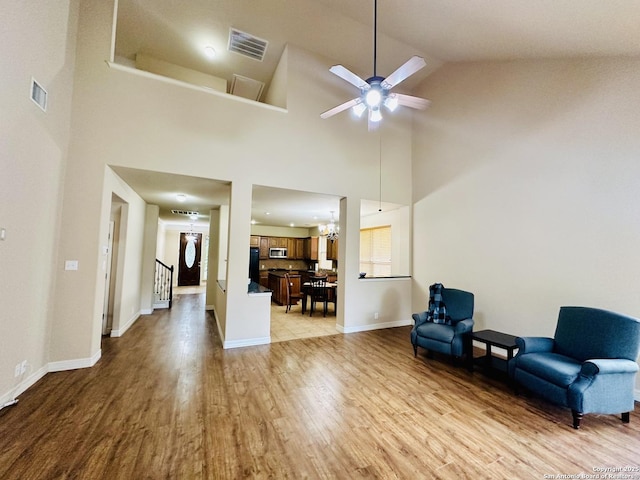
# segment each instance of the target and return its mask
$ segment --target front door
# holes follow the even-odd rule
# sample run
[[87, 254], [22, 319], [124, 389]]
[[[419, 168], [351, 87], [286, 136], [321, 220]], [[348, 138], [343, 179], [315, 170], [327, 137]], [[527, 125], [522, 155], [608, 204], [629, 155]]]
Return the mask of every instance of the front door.
[[180, 240], [179, 268], [178, 273], [178, 286], [196, 286], [200, 284], [200, 272], [201, 250], [202, 234], [198, 233], [180, 233]]

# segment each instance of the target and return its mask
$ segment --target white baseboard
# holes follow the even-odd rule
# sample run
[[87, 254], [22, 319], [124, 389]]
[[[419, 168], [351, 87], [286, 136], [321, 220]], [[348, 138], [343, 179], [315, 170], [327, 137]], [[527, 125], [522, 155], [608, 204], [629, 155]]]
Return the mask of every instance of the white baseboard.
[[48, 369], [46, 365], [41, 368], [35, 372], [34, 372], [25, 379], [17, 384], [8, 392], [7, 392], [0, 397], [0, 408], [1, 410], [6, 403], [14, 400], [21, 394], [33, 385], [48, 373]]
[[47, 373], [91, 367], [95, 365], [101, 357], [101, 350], [98, 350], [92, 357], [79, 359], [51, 362], [45, 365], [14, 386], [11, 390], [0, 397], [0, 409], [7, 403], [15, 399], [47, 374]]
[[365, 331], [398, 327], [404, 326], [413, 325], [413, 321], [410, 319], [399, 320], [390, 322], [386, 322], [371, 324], [362, 325], [350, 327], [351, 326], [345, 327], [336, 324], [336, 328], [342, 333], [353, 333]]
[[53, 372], [71, 370], [83, 368], [88, 368], [94, 366], [98, 361], [101, 357], [101, 350], [98, 350], [92, 357], [86, 358], [77, 359], [52, 362], [48, 363], [48, 372]]
[[241, 347], [262, 345], [271, 343], [271, 339], [269, 335], [268, 337], [263, 337], [247, 339], [231, 341], [223, 341], [223, 348], [226, 349], [237, 348]]
[[158, 306], [154, 305], [153, 308], [149, 309], [141, 309], [140, 314], [143, 315], [149, 315], [153, 313], [155, 308], [161, 309], [162, 308], [168, 308], [166, 307]]
[[141, 313], [137, 311], [125, 324], [125, 325], [118, 329], [113, 329], [110, 334], [111, 337], [121, 337], [135, 322], [139, 317]]

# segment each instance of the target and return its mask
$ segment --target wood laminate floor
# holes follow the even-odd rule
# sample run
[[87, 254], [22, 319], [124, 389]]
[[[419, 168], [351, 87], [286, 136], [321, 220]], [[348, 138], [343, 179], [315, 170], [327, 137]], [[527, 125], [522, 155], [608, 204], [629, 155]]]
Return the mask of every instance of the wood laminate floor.
[[548, 475], [594, 474], [594, 467], [637, 467], [640, 463], [640, 415], [633, 411], [629, 425], [612, 415], [586, 415], [581, 431], [571, 429], [571, 412], [524, 395], [516, 396], [502, 383], [454, 365], [446, 358], [427, 359], [422, 351], [414, 359], [407, 327], [279, 342], [270, 345], [223, 350], [212, 316], [204, 311], [204, 295], [179, 295], [172, 310], [141, 317], [122, 338], [104, 338], [102, 359], [92, 368], [49, 374], [21, 396], [18, 405], [0, 411], [0, 479], [230, 479], [253, 478], [328, 479], [389, 478], [410, 479], [541, 479]]

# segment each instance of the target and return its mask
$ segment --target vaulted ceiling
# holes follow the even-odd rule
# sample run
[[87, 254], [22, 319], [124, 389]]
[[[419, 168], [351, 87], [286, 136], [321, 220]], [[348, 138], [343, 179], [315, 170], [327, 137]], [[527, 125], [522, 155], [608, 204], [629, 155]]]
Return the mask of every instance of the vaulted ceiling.
[[[344, 65], [365, 79], [373, 73], [373, 20], [374, 0], [178, 0], [119, 0], [116, 37], [116, 57], [132, 61], [137, 53], [143, 53], [164, 61], [224, 78], [230, 86], [233, 73], [264, 82], [267, 87], [286, 44], [291, 43]], [[640, 0], [378, 0], [378, 75], [386, 76], [413, 55], [424, 56], [428, 66], [403, 83], [399, 89], [408, 92], [443, 63], [454, 62], [623, 55], [640, 56]], [[317, 207], [327, 211], [337, 209], [338, 199], [297, 192], [258, 188], [254, 193], [254, 217], [274, 225], [307, 224], [309, 220], [302, 220], [303, 212], [289, 212], [285, 205], [297, 204], [308, 210], [316, 207], [307, 201], [318, 202]], [[151, 181], [148, 173], [122, 170], [118, 172], [150, 203], [163, 201], [162, 185], [173, 192], [177, 189], [175, 181], [160, 174]], [[231, 27], [268, 41], [265, 58], [261, 62], [226, 50]], [[200, 179], [194, 179], [192, 198], [202, 199], [202, 210], [219, 204], [216, 195], [229, 186], [212, 184], [212, 198], [202, 198]], [[191, 189], [188, 177], [179, 177], [180, 188], [185, 194]], [[212, 60], [206, 57], [204, 49], [209, 44], [218, 52]], [[283, 199], [281, 215], [277, 215], [279, 198]], [[267, 221], [264, 211], [270, 211], [274, 216]], [[353, 88], [345, 83], [345, 94]], [[170, 206], [170, 202], [162, 207], [165, 213]]]
[[[116, 54], [131, 59], [139, 52], [179, 65], [231, 80], [233, 72], [268, 84], [285, 45], [291, 43], [346, 65], [365, 79], [372, 72], [373, 44], [373, 0], [193, 0], [186, 2], [171, 0], [119, 0]], [[411, 81], [415, 83], [444, 62], [449, 62], [622, 55], [640, 55], [640, 1], [631, 0], [378, 0], [378, 72], [384, 77], [415, 53], [425, 57], [429, 66]], [[230, 27], [252, 34], [269, 42], [264, 60], [260, 62], [226, 51]], [[203, 50], [206, 45], [214, 46], [218, 54], [212, 61], [207, 58]]]

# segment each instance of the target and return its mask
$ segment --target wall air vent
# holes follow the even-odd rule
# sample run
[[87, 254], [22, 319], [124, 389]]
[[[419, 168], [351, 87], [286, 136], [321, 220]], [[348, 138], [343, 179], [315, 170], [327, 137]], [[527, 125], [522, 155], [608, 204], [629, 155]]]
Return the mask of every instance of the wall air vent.
[[195, 211], [179, 210], [174, 209], [170, 211], [174, 214], [190, 216], [195, 215], [199, 215], [199, 212]]
[[228, 50], [259, 61], [263, 60], [268, 45], [268, 41], [256, 37], [250, 34], [231, 28], [229, 38]]
[[47, 104], [47, 97], [48, 95], [46, 91], [36, 80], [32, 78], [31, 87], [31, 98], [42, 110], [46, 112]]
[[233, 78], [230, 89], [230, 94], [253, 100], [259, 101], [264, 87], [264, 83], [241, 75], [233, 74]]

